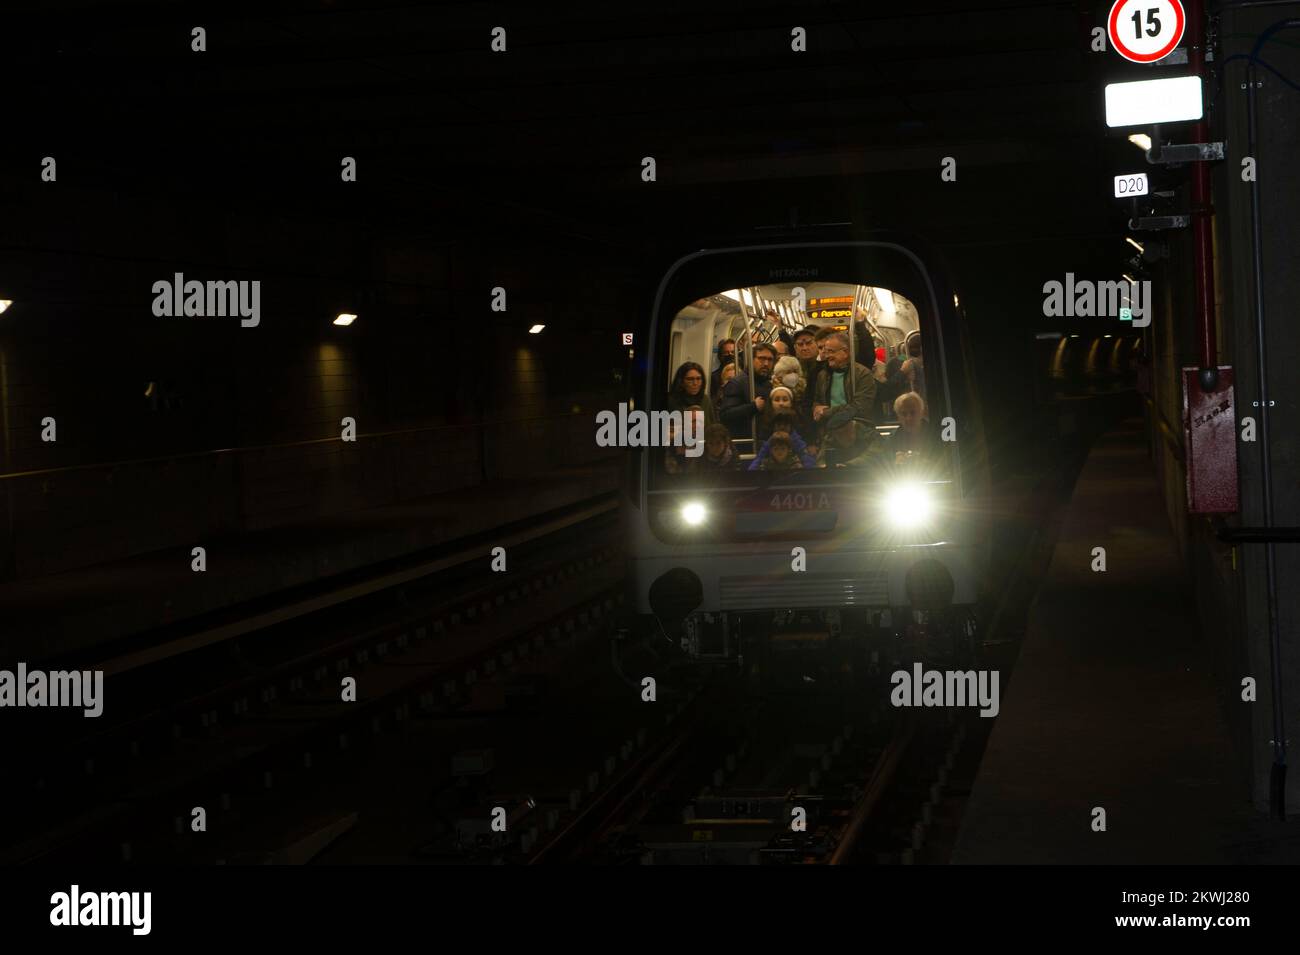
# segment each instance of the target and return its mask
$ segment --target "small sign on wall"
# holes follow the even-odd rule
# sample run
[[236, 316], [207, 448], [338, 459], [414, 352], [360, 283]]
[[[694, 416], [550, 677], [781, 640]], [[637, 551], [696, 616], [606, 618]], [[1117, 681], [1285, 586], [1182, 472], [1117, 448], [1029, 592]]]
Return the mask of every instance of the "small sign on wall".
[[1235, 513], [1238, 509], [1237, 430], [1234, 396], [1234, 374], [1231, 366], [1219, 366], [1219, 380], [1215, 391], [1207, 393], [1201, 390], [1197, 368], [1183, 368], [1183, 420], [1188, 509], [1192, 514]]
[[1147, 195], [1149, 186], [1148, 178], [1146, 173], [1134, 173], [1114, 177], [1114, 194], [1116, 198], [1123, 198]]

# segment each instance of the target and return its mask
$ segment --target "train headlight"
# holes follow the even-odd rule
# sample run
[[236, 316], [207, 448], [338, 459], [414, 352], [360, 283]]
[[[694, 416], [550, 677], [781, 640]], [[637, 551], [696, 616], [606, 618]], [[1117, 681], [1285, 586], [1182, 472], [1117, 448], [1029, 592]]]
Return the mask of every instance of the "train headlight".
[[680, 514], [683, 523], [693, 527], [701, 525], [705, 520], [707, 516], [707, 510], [702, 502], [696, 501], [691, 501], [686, 503], [681, 507]]
[[917, 482], [902, 482], [891, 487], [885, 495], [883, 504], [885, 519], [895, 528], [914, 528], [928, 523], [934, 515], [935, 505], [933, 494], [925, 485]]

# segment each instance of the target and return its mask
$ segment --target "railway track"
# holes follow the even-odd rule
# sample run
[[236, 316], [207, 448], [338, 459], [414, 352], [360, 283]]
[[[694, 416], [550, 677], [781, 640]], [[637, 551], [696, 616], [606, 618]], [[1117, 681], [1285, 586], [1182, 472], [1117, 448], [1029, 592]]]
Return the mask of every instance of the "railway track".
[[[3, 861], [380, 862], [887, 864], [944, 861], [931, 833], [947, 826], [975, 758], [987, 727], [948, 713], [904, 716], [888, 707], [884, 676], [861, 659], [853, 676], [836, 676], [836, 666], [802, 672], [800, 654], [789, 648], [767, 655], [768, 676], [688, 663], [668, 644], [619, 671], [609, 665], [611, 617], [621, 594], [612, 524], [600, 516], [539, 544], [532, 559], [512, 560], [511, 575], [456, 578], [453, 595], [409, 577], [387, 595], [370, 593], [259, 631], [121, 670], [113, 693], [150, 681], [153, 699], [88, 734], [80, 721], [63, 737], [62, 778], [47, 769], [17, 802], [29, 824], [22, 839], [0, 849]], [[659, 677], [659, 700], [642, 702], [637, 681], [644, 672]], [[160, 673], [175, 676], [178, 690], [165, 704], [155, 702]], [[358, 680], [357, 702], [343, 703], [338, 690], [345, 676]], [[1020, 580], [1033, 540], [1005, 589], [1032, 593]], [[988, 645], [1012, 655], [1015, 642], [987, 633]], [[201, 806], [207, 830], [196, 832], [190, 815]], [[54, 796], [77, 793], [76, 812]], [[354, 829], [367, 835], [349, 841], [338, 836]], [[506, 831], [490, 825], [500, 809]], [[1002, 622], [1007, 599], [991, 615]], [[792, 826], [797, 809], [807, 826]]]
[[[281, 634], [258, 634], [251, 659], [247, 640], [226, 642], [183, 656], [168, 656], [108, 683], [108, 693], [119, 694], [141, 686], [178, 688], [166, 702], [128, 708], [107, 726], [68, 721], [41, 736], [27, 738], [25, 765], [34, 767], [28, 785], [8, 789], [9, 808], [30, 821], [20, 840], [0, 848], [0, 860], [13, 863], [60, 859], [111, 861], [172, 857], [180, 809], [229, 807], [237, 778], [255, 776], [266, 791], [274, 788], [276, 772], [292, 762], [311, 764], [322, 753], [419, 711], [453, 708], [472, 698], [477, 681], [571, 640], [615, 609], [618, 574], [609, 516], [583, 522], [569, 533], [560, 559], [517, 559], [514, 574], [489, 576], [456, 594], [411, 602], [404, 593], [373, 625], [312, 630], [319, 620], [298, 621]], [[340, 688], [347, 677], [357, 681], [356, 702], [344, 702]], [[538, 553], [555, 553], [554, 542]]]

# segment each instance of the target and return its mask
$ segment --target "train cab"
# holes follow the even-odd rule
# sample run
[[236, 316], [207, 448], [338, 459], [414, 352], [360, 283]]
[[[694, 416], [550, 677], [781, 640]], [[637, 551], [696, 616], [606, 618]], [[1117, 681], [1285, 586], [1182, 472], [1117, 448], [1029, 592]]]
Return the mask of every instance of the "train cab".
[[913, 242], [884, 238], [852, 241], [796, 242], [706, 250], [682, 258], [669, 269], [658, 289], [636, 400], [644, 410], [695, 417], [666, 446], [637, 450], [625, 505], [634, 625], [679, 643], [697, 657], [728, 657], [791, 629], [835, 639], [859, 639], [900, 654], [920, 636], [933, 649], [969, 646], [988, 545], [986, 454], [958, 298], [940, 262]]

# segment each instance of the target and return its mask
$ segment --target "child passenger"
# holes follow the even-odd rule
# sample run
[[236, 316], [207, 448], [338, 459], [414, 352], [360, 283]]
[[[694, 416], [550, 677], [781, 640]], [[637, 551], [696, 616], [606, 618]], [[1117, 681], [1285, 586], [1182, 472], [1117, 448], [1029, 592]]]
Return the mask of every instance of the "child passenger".
[[732, 446], [730, 434], [726, 426], [718, 423], [707, 426], [704, 433], [705, 451], [700, 460], [705, 471], [717, 471], [733, 469], [737, 463]]
[[[803, 464], [793, 451], [790, 434], [776, 430], [765, 445], [766, 456], [762, 459], [759, 469], [769, 471], [803, 469]], [[757, 457], [754, 463], [759, 463]], [[754, 469], [752, 464], [750, 470]]]
[[773, 420], [773, 434], [760, 448], [758, 453], [750, 464], [748, 470], [765, 470], [764, 463], [771, 453], [772, 443], [778, 434], [782, 435], [791, 452], [791, 456], [795, 461], [797, 467], [806, 468], [816, 467], [816, 458], [809, 450], [807, 444], [795, 429], [795, 417], [787, 411], [776, 415]]

